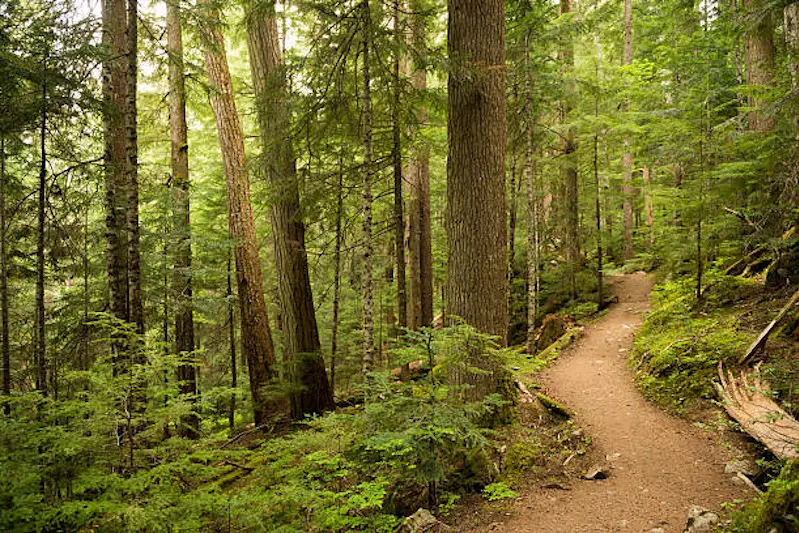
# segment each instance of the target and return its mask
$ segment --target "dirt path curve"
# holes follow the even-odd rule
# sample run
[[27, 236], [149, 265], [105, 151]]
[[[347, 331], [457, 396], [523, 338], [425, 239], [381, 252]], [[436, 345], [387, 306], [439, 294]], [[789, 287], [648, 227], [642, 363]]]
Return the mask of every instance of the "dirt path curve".
[[614, 290], [620, 301], [601, 319], [587, 327], [582, 338], [563, 354], [557, 363], [542, 375], [542, 380], [548, 393], [562, 401], [577, 413], [577, 422], [594, 440], [594, 445], [611, 466], [610, 478], [599, 481], [574, 481], [568, 491], [540, 489], [518, 500], [507, 523], [492, 531], [549, 533], [594, 532], [647, 532], [659, 526], [666, 532], [680, 532], [685, 524], [688, 510], [693, 504], [717, 510], [721, 503], [746, 496], [746, 490], [732, 482], [724, 468], [730, 453], [713, 443], [713, 434], [670, 416], [645, 400], [635, 387], [627, 359], [636, 328], [640, 325], [642, 313], [647, 310], [652, 281], [642, 273], [614, 278]]

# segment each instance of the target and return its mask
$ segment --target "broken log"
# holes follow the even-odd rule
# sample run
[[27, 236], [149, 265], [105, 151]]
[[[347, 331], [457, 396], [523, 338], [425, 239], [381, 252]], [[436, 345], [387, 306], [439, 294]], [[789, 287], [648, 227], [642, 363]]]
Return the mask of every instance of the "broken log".
[[759, 366], [749, 373], [742, 371], [740, 377], [736, 377], [730, 372], [725, 373], [720, 360], [718, 370], [720, 383], [714, 383], [727, 413], [738, 422], [742, 429], [765, 446], [779, 459], [799, 459], [799, 422], [774, 402], [769, 395], [769, 385], [760, 379]]
[[787, 315], [790, 310], [799, 300], [799, 290], [797, 290], [771, 323], [763, 330], [749, 348], [744, 356], [739, 360], [739, 364], [747, 364], [759, 352], [763, 349], [769, 337]]

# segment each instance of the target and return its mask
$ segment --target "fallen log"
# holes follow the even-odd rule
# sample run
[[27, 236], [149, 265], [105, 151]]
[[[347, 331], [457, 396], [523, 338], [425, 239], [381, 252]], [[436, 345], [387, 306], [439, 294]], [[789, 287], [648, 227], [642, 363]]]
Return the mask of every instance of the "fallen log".
[[728, 371], [726, 375], [720, 360], [718, 370], [720, 383], [714, 383], [723, 405], [728, 414], [739, 423], [742, 429], [765, 446], [779, 459], [799, 459], [799, 422], [773, 401], [769, 395], [769, 385], [760, 379], [759, 366], [750, 372], [742, 371], [739, 378]]
[[739, 361], [739, 364], [746, 364], [764, 347], [769, 337], [787, 315], [790, 310], [799, 300], [799, 290], [797, 290], [771, 323], [763, 330], [744, 355]]

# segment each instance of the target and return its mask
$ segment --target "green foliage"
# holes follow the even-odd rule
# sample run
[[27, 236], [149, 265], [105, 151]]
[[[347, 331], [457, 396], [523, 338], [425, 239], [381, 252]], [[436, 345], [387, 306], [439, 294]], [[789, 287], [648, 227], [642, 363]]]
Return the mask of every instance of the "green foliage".
[[799, 517], [795, 514], [799, 506], [799, 463], [795, 461], [786, 463], [778, 477], [768, 482], [766, 492], [758, 495], [740, 511], [734, 515], [732, 525], [724, 530], [738, 533], [783, 532], [789, 532], [799, 530]]
[[729, 276], [718, 276], [704, 294], [704, 301], [698, 305], [695, 298], [694, 281], [689, 278], [664, 283], [656, 287], [653, 293], [653, 308], [636, 336], [631, 356], [631, 362], [636, 370], [639, 385], [647, 396], [664, 406], [678, 412], [697, 405], [695, 400], [713, 398], [715, 394], [711, 382], [716, 377], [718, 362], [737, 361], [753, 338], [751, 334], [740, 330], [739, 317], [729, 305], [759, 289], [751, 281]]
[[483, 490], [483, 495], [487, 500], [492, 502], [507, 499], [512, 499], [518, 497], [518, 493], [510, 488], [505, 482], [497, 482], [487, 485]]

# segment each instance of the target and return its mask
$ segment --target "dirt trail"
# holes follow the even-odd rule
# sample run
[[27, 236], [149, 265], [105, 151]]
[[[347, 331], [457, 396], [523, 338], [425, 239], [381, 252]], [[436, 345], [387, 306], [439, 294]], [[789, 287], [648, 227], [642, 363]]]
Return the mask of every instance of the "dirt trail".
[[542, 380], [547, 392], [576, 411], [578, 424], [593, 438], [594, 445], [611, 466], [610, 476], [607, 480], [591, 481], [575, 480], [568, 491], [540, 489], [517, 500], [507, 522], [491, 531], [550, 533], [625, 531], [638, 533], [661, 527], [666, 532], [681, 532], [690, 506], [697, 505], [716, 510], [722, 502], [744, 497], [747, 490], [731, 482], [723, 467], [730, 457], [729, 452], [713, 444], [714, 435], [667, 414], [645, 400], [635, 387], [627, 359], [635, 331], [648, 304], [652, 281], [642, 273], [614, 278], [614, 290], [619, 300], [602, 319], [587, 327], [582, 338], [563, 354], [557, 363], [542, 375]]

